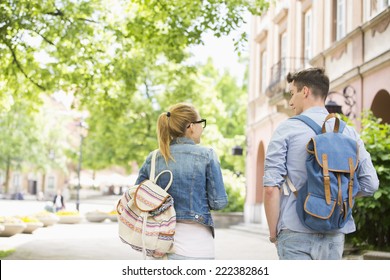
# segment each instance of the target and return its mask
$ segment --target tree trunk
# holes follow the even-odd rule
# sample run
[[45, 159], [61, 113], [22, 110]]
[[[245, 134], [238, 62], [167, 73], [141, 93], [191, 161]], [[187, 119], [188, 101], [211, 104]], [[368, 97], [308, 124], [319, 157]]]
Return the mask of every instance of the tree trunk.
[[4, 185], [4, 194], [8, 194], [9, 192], [11, 171], [11, 164], [9, 156], [7, 159], [6, 166], [6, 173]]
[[45, 171], [42, 175], [42, 182], [41, 189], [43, 194], [45, 195], [45, 181], [46, 175]]

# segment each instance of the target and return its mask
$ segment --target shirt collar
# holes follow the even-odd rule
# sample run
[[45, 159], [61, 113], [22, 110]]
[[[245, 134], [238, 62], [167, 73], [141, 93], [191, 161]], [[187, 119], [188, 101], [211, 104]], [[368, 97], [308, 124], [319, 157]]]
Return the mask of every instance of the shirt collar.
[[195, 142], [191, 139], [184, 137], [178, 137], [176, 138], [171, 141], [171, 145], [176, 144], [191, 144], [195, 145]]
[[307, 109], [303, 112], [302, 113], [302, 114], [313, 113], [322, 113], [329, 114], [329, 113], [325, 107], [319, 106], [314, 106], [316, 107], [311, 107]]

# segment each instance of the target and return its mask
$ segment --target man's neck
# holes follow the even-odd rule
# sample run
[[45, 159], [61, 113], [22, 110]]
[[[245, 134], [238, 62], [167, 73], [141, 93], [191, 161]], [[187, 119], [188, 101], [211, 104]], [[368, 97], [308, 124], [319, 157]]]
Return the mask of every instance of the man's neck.
[[304, 105], [307, 105], [303, 107], [303, 111], [307, 111], [305, 110], [315, 107], [324, 107], [325, 109], [325, 102], [322, 100], [312, 100], [312, 101]]

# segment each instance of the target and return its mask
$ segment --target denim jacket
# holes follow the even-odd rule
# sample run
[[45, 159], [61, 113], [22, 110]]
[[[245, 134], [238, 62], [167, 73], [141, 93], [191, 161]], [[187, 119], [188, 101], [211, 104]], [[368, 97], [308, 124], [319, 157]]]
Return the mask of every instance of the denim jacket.
[[[156, 175], [164, 170], [170, 170], [173, 175], [173, 181], [171, 186], [168, 191], [174, 199], [174, 204], [177, 220], [187, 220], [197, 222], [211, 228], [214, 235], [214, 225], [210, 210], [218, 210], [223, 208], [228, 204], [227, 195], [225, 190], [219, 161], [217, 156], [213, 149], [204, 147], [199, 145], [195, 145], [194, 141], [188, 138], [181, 137], [172, 141], [170, 147], [170, 151], [175, 161], [169, 160], [167, 167], [165, 160], [159, 152], [156, 158]], [[152, 152], [150, 153], [141, 168], [136, 183], [137, 184], [149, 178], [150, 172]], [[169, 183], [170, 174], [164, 173], [158, 179], [157, 184], [163, 188]]]

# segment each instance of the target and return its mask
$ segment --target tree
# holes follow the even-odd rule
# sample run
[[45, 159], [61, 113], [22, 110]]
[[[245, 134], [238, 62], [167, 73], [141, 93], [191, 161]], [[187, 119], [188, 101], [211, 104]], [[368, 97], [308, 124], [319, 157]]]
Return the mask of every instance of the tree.
[[35, 121], [34, 122], [35, 114], [31, 110], [31, 105], [26, 100], [20, 99], [16, 99], [10, 107], [10, 110], [6, 113], [1, 113], [0, 124], [0, 163], [1, 169], [5, 170], [5, 174], [4, 193], [8, 193], [10, 177], [10, 173], [12, 169], [21, 170], [24, 162], [32, 160], [36, 154], [40, 152], [41, 147], [39, 141], [38, 132]]
[[[175, 63], [182, 63], [186, 57], [186, 48], [193, 44], [201, 44], [203, 32], [211, 30], [217, 36], [228, 34], [242, 24], [244, 11], [248, 10], [254, 14], [260, 14], [268, 5], [266, 0], [217, 0], [179, 0], [136, 0], [130, 1], [74, 0], [48, 1], [10, 0], [0, 3], [0, 33], [1, 67], [6, 73], [5, 78], [21, 75], [41, 90], [53, 91], [61, 89], [67, 91], [74, 90], [83, 102], [96, 102], [118, 82], [127, 97], [131, 97], [137, 88], [137, 84], [144, 73], [154, 67], [162, 57]], [[39, 57], [45, 57], [45, 61], [39, 60]], [[29, 97], [34, 98], [38, 92]]]
[[[190, 101], [210, 117], [211, 124], [226, 120], [223, 103], [209, 92], [217, 93], [210, 83], [196, 83], [198, 73], [195, 68], [186, 66], [187, 47], [194, 44], [201, 44], [203, 32], [211, 31], [217, 36], [226, 35], [241, 25], [246, 10], [259, 15], [268, 5], [268, 1], [260, 0], [127, 0], [108, 1], [96, 0], [50, 0], [46, 1], [8, 0], [0, 3], [0, 43], [2, 76], [5, 86], [0, 84], [0, 109], [6, 110], [19, 84], [31, 85], [22, 97], [30, 101], [38, 100], [39, 94], [64, 91], [75, 95], [74, 109], [90, 111], [89, 133], [85, 143], [86, 166], [96, 169], [115, 163], [127, 166], [130, 159], [140, 161], [152, 147], [156, 147], [155, 130], [155, 121], [160, 110], [177, 101]], [[234, 115], [229, 122], [227, 134], [237, 133], [231, 126], [238, 122]], [[221, 133], [217, 129], [215, 135], [211, 139], [223, 138]], [[222, 82], [229, 88], [228, 82]]]

